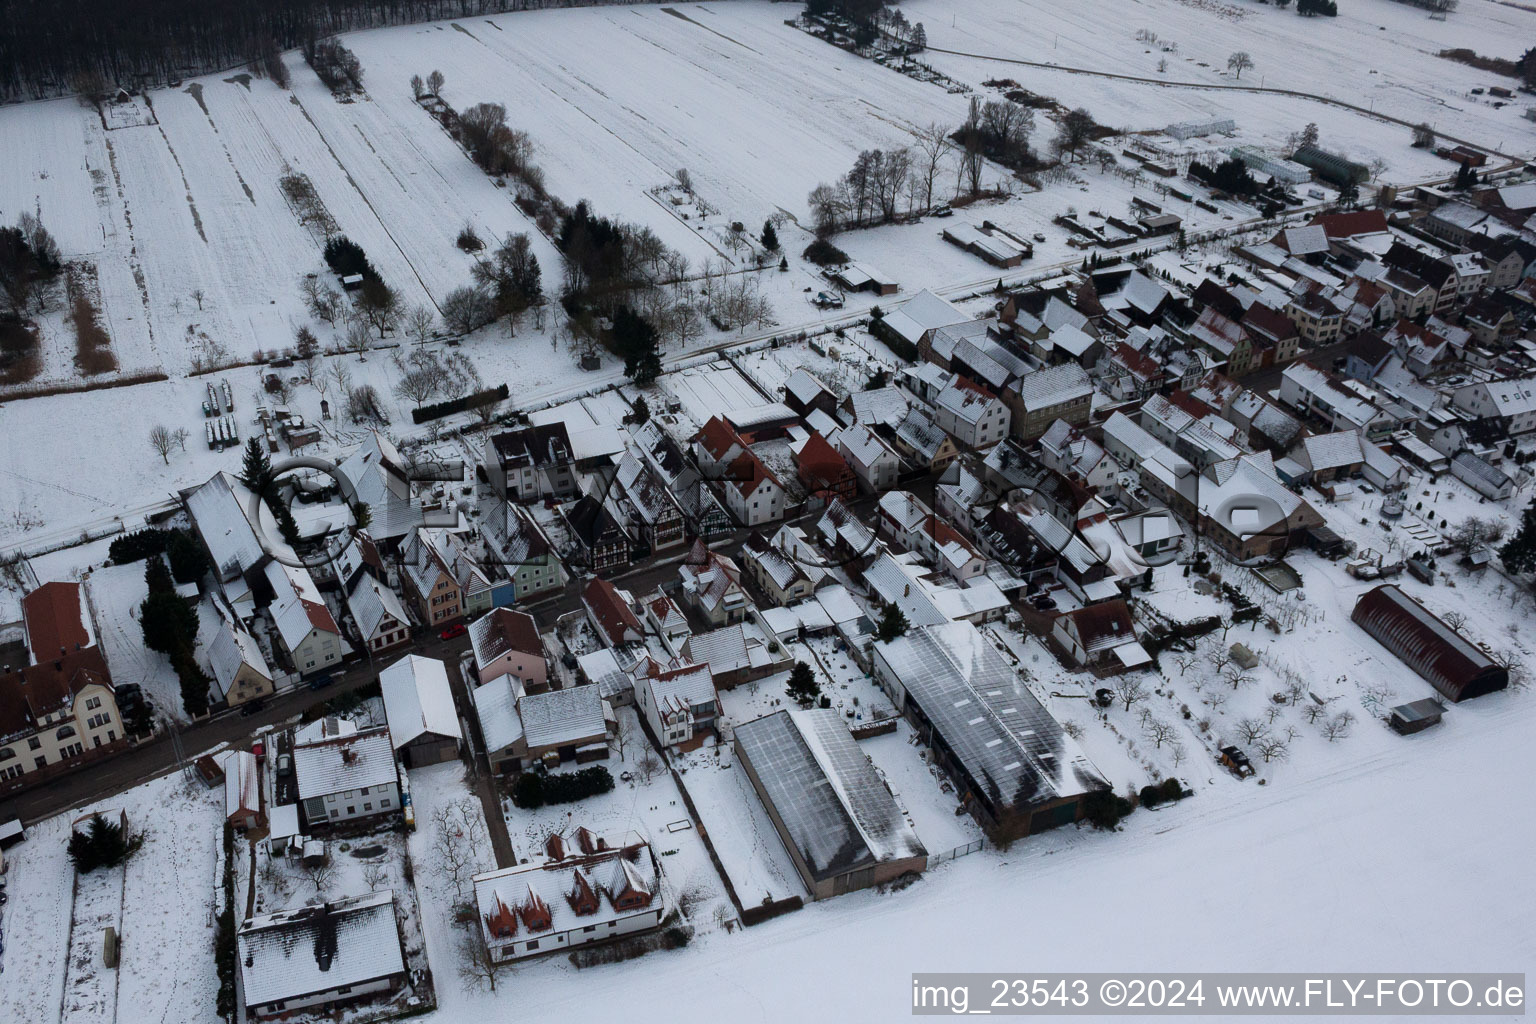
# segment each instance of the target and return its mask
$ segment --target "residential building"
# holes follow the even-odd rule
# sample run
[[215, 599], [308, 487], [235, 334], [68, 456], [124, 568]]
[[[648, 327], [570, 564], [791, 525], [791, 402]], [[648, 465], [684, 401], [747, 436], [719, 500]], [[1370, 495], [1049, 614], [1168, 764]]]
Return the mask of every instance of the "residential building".
[[[758, 532], [747, 537], [741, 552], [744, 570], [776, 606], [783, 607], [810, 598], [816, 586], [800, 561], [777, 545], [778, 534], [772, 542]], [[785, 526], [781, 528], [780, 535], [799, 528]], [[818, 559], [810, 564], [815, 568], [821, 563]]]
[[380, 727], [360, 730], [350, 721], [324, 717], [299, 728], [293, 735], [292, 762], [301, 808], [309, 828], [396, 813], [400, 809], [399, 782], [388, 728]]
[[649, 658], [642, 658], [633, 672], [636, 707], [659, 744], [683, 752], [700, 747], [707, 736], [714, 734], [719, 713], [719, 699], [709, 665], [682, 661], [665, 666]]
[[608, 496], [624, 513], [631, 533], [637, 536], [653, 554], [666, 551], [684, 543], [686, 536], [686, 521], [681, 507], [675, 497], [643, 461], [630, 452], [621, 459]]
[[404, 575], [420, 621], [432, 629], [437, 629], [462, 617], [465, 613], [463, 605], [463, 590], [440, 549], [441, 531], [419, 529], [414, 531], [405, 552]]
[[233, 707], [271, 695], [275, 689], [271, 670], [256, 640], [238, 621], [221, 618], [217, 630], [207, 649], [207, 662], [217, 698], [227, 707]]
[[491, 559], [496, 562], [511, 580], [513, 602], [527, 602], [563, 587], [568, 580], [559, 557], [542, 529], [527, 510], [517, 504], [501, 503], [497, 515], [488, 520], [483, 535]]
[[582, 828], [573, 842], [557, 834], [549, 838], [535, 861], [475, 876], [474, 881], [480, 936], [495, 963], [505, 963], [659, 928], [666, 913], [656, 860], [650, 846], [633, 836], [614, 847]]
[[1150, 667], [1151, 657], [1137, 640], [1133, 622], [1124, 599], [1115, 599], [1058, 614], [1052, 625], [1051, 636], [1077, 665], [1103, 674]]
[[1328, 345], [1337, 340], [1341, 334], [1345, 318], [1345, 312], [1314, 291], [1305, 291], [1291, 297], [1284, 309], [1284, 314], [1288, 317], [1303, 340], [1313, 347]]
[[369, 520], [368, 531], [373, 541], [392, 550], [425, 521], [423, 511], [413, 499], [410, 464], [387, 438], [377, 431], [370, 431], [359, 449], [343, 461], [338, 470], [351, 484], [357, 501], [367, 508]]
[[693, 536], [712, 541], [728, 534], [734, 529], [731, 520], [700, 472], [654, 419], [629, 430], [637, 451], [678, 502]]
[[814, 410], [819, 410], [828, 415], [835, 415], [838, 402], [835, 393], [818, 377], [803, 367], [798, 367], [783, 384], [784, 404], [803, 418]]
[[870, 331], [883, 339], [888, 337], [897, 344], [911, 347], [908, 351], [915, 351], [926, 335], [937, 329], [966, 321], [969, 317], [953, 305], [926, 288], [880, 320], [872, 322]]
[[1458, 388], [1452, 395], [1453, 406], [1480, 420], [1488, 420], [1495, 423], [1502, 435], [1514, 437], [1536, 430], [1536, 377], [1528, 377], [1470, 384]]
[[1034, 371], [1022, 377], [1016, 388], [1002, 392], [1000, 396], [1011, 412], [1010, 429], [1013, 437], [1031, 441], [1040, 436], [1058, 418], [1078, 427], [1086, 425], [1090, 416], [1094, 388], [1086, 370], [1075, 361]]
[[530, 502], [548, 498], [564, 499], [575, 495], [578, 485], [571, 439], [563, 421], [494, 434], [487, 439], [483, 461], [489, 481], [501, 497], [513, 502]]
[[401, 599], [390, 586], [371, 575], [362, 573], [348, 597], [347, 604], [359, 639], [370, 653], [378, 654], [407, 643], [411, 634], [410, 618]]
[[787, 709], [735, 726], [733, 742], [739, 763], [752, 784], [801, 879], [814, 899], [821, 899], [919, 874], [927, 867], [927, 852], [885, 781], [859, 747], [836, 709], [815, 709], [792, 714]]
[[523, 733], [521, 751], [522, 765], [526, 767], [540, 761], [550, 768], [567, 761], [588, 762], [609, 757], [608, 740], [612, 723], [612, 710], [596, 685], [585, 685], [533, 694], [523, 694], [517, 698], [516, 709]]
[[462, 735], [445, 664], [439, 660], [409, 654], [381, 671], [379, 677], [391, 744], [397, 757], [406, 768], [422, 767], [453, 760], [458, 756]]
[[396, 914], [394, 892], [386, 890], [250, 917], [240, 925], [237, 937], [237, 956], [246, 1017], [270, 1020], [295, 1014], [328, 1014], [355, 1002], [394, 993], [408, 982]]
[[797, 476], [810, 495], [827, 500], [833, 497], [851, 501], [858, 490], [858, 477], [843, 455], [818, 432], [812, 432], [796, 454]]
[[630, 564], [632, 556], [633, 541], [622, 525], [602, 502], [590, 495], [584, 495], [576, 502], [560, 511], [577, 546], [577, 555], [588, 571], [599, 573]]
[[739, 622], [746, 617], [751, 605], [740, 583], [740, 569], [736, 562], [728, 556], [710, 549], [701, 541], [696, 541], [689, 554], [679, 566], [683, 597], [710, 625], [719, 626]]
[[582, 603], [588, 618], [605, 646], [612, 648], [640, 642], [645, 635], [640, 619], [633, 609], [633, 602], [628, 592], [620, 590], [610, 582], [599, 577], [591, 580], [582, 591]]
[[547, 664], [543, 643], [533, 616], [524, 612], [499, 607], [471, 623], [469, 629], [477, 679], [482, 685], [507, 675], [516, 676], [523, 693], [539, 693], [549, 689]]
[[901, 462], [895, 451], [869, 426], [861, 422], [838, 431], [829, 441], [834, 442], [859, 479], [861, 488], [868, 493], [882, 493], [895, 485]]
[[127, 742], [112, 683], [80, 584], [54, 581], [44, 584], [22, 598], [23, 630], [27, 646], [26, 667], [0, 669], [0, 782], [24, 785], [124, 748]]
[[339, 664], [350, 649], [307, 569], [271, 562], [266, 565], [265, 577], [274, 595], [268, 611], [293, 672], [301, 677], [323, 672]]
[[1503, 500], [1514, 494], [1515, 484], [1510, 476], [1470, 450], [1461, 450], [1450, 459], [1451, 474], [1483, 497], [1493, 500]]
[[958, 450], [953, 439], [935, 423], [928, 413], [921, 408], [913, 408], [899, 425], [888, 435], [900, 455], [911, 465], [931, 473], [941, 473], [958, 455]]

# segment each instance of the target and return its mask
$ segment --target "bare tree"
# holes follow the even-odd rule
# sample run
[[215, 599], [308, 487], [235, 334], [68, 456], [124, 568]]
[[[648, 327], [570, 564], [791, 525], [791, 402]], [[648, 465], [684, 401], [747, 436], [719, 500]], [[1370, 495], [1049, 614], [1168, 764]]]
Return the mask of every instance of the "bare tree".
[[406, 332], [418, 345], [424, 345], [430, 340], [436, 321], [434, 314], [424, 304], [417, 304], [406, 315], [404, 321]]
[[1232, 656], [1229, 648], [1224, 644], [1214, 644], [1207, 653], [1207, 660], [1211, 667], [1218, 675], [1222, 674], [1226, 667], [1232, 663]]
[[1244, 685], [1253, 682], [1253, 676], [1236, 664], [1232, 664], [1225, 669], [1222, 674], [1225, 681], [1229, 683], [1234, 691]]
[[1147, 696], [1147, 689], [1138, 676], [1121, 675], [1112, 687], [1115, 698], [1124, 705], [1124, 709], [1128, 712], [1134, 704]]
[[1351, 711], [1345, 710], [1327, 720], [1324, 724], [1322, 730], [1323, 736], [1331, 742], [1347, 737], [1355, 720], [1355, 716]]
[[972, 96], [967, 119], [960, 131], [962, 147], [959, 165], [959, 179], [966, 184], [971, 195], [980, 193], [982, 173], [985, 165], [984, 142], [980, 118], [980, 101], [978, 97]]
[[187, 443], [190, 438], [190, 431], [186, 426], [182, 426], [175, 429], [173, 433], [173, 437], [177, 444], [180, 451], [185, 452]]
[[636, 767], [637, 771], [644, 782], [649, 783], [656, 775], [660, 773], [663, 767], [655, 752], [648, 750], [640, 759]]
[[679, 168], [674, 175], [676, 181], [679, 187], [686, 193], [692, 195], [694, 190], [691, 175], [687, 168]]
[[1433, 149], [1436, 143], [1436, 134], [1433, 128], [1427, 123], [1420, 123], [1413, 128], [1413, 147]]
[[418, 74], [413, 74], [410, 80], [410, 84], [414, 99], [421, 100], [426, 92], [426, 87], [422, 76]]
[[148, 437], [149, 444], [155, 452], [161, 455], [165, 465], [169, 462], [168, 455], [175, 446], [176, 442], [173, 432], [164, 425], [156, 425], [150, 431]]
[[1160, 749], [1163, 743], [1173, 739], [1177, 731], [1173, 725], [1165, 721], [1154, 718], [1147, 723], [1145, 731], [1148, 739], [1154, 742], [1155, 748]]
[[304, 872], [314, 886], [317, 895], [322, 894], [329, 886], [334, 877], [336, 868], [328, 853], [318, 857], [309, 859], [303, 866]]
[[344, 362], [338, 360], [331, 364], [329, 374], [337, 389], [338, 395], [343, 396], [347, 395], [351, 390], [352, 378], [351, 372], [346, 366]]
[[426, 368], [417, 368], [406, 371], [395, 385], [393, 391], [394, 395], [403, 400], [411, 400], [418, 410], [424, 401], [438, 393], [440, 386], [437, 374]]
[[440, 98], [442, 89], [445, 83], [445, 77], [441, 71], [434, 69], [427, 77], [426, 83], [428, 92], [432, 96]]
[[1268, 733], [1268, 724], [1259, 718], [1247, 717], [1236, 722], [1236, 728], [1244, 740], [1251, 743]]
[[1245, 51], [1237, 51], [1230, 55], [1227, 64], [1228, 69], [1234, 71], [1239, 81], [1243, 71], [1251, 69], [1255, 66], [1252, 57]]
[[1464, 613], [1457, 611], [1451, 611], [1442, 615], [1441, 617], [1445, 623], [1455, 630], [1460, 631], [1467, 621], [1467, 617]]
[[1309, 724], [1314, 724], [1327, 715], [1327, 708], [1325, 704], [1320, 704], [1314, 701], [1304, 705], [1302, 713]]
[[465, 831], [462, 814], [451, 804], [436, 807], [431, 815], [431, 843], [449, 881], [454, 885], [456, 894], [461, 898], [464, 894], [464, 884], [474, 872], [477, 859], [476, 853]]
[[458, 967], [461, 978], [472, 987], [479, 988], [484, 986], [495, 992], [497, 978], [505, 967], [493, 957], [477, 926], [462, 930], [458, 943]]
[[938, 176], [942, 162], [953, 146], [946, 129], [936, 123], [931, 123], [916, 133], [914, 148], [917, 155], [915, 176], [921, 187], [921, 204], [924, 210], [932, 208], [934, 183]]
[[203, 304], [206, 297], [205, 289], [197, 288], [190, 295], [196, 303], [200, 312], [203, 308]]
[[1187, 674], [1188, 670], [1200, 660], [1201, 654], [1198, 647], [1188, 650], [1177, 650], [1174, 655], [1174, 662], [1179, 668], [1181, 677]]
[[389, 871], [386, 863], [382, 859], [365, 862], [362, 869], [362, 877], [364, 882], [368, 887], [370, 891], [376, 891], [386, 886], [389, 881]]
[[1176, 769], [1186, 761], [1188, 757], [1188, 751], [1184, 744], [1175, 740], [1171, 745], [1170, 751], [1173, 764]]
[[1067, 154], [1074, 160], [1080, 147], [1092, 138], [1096, 125], [1091, 115], [1085, 108], [1076, 108], [1063, 114], [1058, 123], [1058, 133], [1055, 141], [1058, 149]]
[[345, 345], [349, 351], [359, 355], [361, 361], [365, 361], [367, 352], [372, 346], [372, 337], [368, 322], [361, 317], [353, 320], [348, 324], [344, 338]]
[[1289, 745], [1285, 737], [1274, 735], [1262, 737], [1256, 748], [1266, 763], [1285, 761], [1289, 755]]

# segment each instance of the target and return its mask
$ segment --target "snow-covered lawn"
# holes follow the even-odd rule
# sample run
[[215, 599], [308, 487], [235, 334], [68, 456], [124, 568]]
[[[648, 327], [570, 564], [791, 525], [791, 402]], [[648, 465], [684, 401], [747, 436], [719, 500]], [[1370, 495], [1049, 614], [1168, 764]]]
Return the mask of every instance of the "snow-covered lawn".
[[[29, 825], [27, 842], [6, 852], [8, 904], [3, 908], [4, 952], [0, 972], [0, 1019], [19, 1021], [204, 1021], [213, 1016], [217, 983], [213, 959], [213, 910], [221, 862], [222, 787], [208, 788], [174, 773], [131, 790], [117, 798]], [[79, 878], [73, 937], [70, 926], [70, 891], [76, 880], [66, 850], [71, 822], [84, 813], [120, 809], [127, 811], [130, 832], [144, 834], [143, 846], [121, 869], [101, 869]], [[119, 969], [112, 972], [101, 965], [102, 927], [117, 926], [121, 941]]]
[[145, 647], [139, 617], [140, 606], [147, 596], [143, 560], [119, 566], [103, 566], [92, 571], [87, 582], [87, 590], [105, 657], [115, 682], [121, 684], [132, 683], [140, 685], [156, 711], [174, 720], [187, 721], [179, 680], [166, 655]]

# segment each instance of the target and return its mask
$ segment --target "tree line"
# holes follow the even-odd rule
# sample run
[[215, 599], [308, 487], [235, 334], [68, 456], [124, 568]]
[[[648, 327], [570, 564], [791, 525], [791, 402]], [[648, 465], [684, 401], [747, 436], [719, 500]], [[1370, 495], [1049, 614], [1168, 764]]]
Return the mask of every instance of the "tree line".
[[99, 95], [107, 86], [150, 87], [247, 63], [265, 71], [278, 50], [302, 46], [335, 33], [367, 28], [527, 9], [586, 6], [581, 0], [173, 0], [128, 4], [115, 0], [0, 0], [0, 99], [40, 98], [74, 91]]

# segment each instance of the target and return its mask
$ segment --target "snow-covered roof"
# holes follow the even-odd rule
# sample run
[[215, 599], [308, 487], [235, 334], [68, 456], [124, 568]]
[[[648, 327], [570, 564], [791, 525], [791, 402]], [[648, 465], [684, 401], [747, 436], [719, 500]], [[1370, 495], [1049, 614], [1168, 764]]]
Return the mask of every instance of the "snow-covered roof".
[[864, 613], [847, 588], [840, 582], [822, 588], [816, 592], [814, 599], [826, 613], [833, 623], [838, 624], [854, 621], [860, 618]]
[[269, 609], [282, 641], [290, 652], [294, 652], [314, 630], [340, 635], [339, 630], [308, 570], [271, 561], [265, 568], [265, 575], [275, 595]]
[[767, 646], [769, 639], [755, 624], [744, 622], [718, 628], [707, 632], [690, 636], [684, 643], [683, 654], [690, 663], [707, 664], [712, 675], [720, 675], [746, 668], [759, 668], [771, 665], [775, 659]]
[[[221, 471], [198, 487], [185, 493], [185, 504], [198, 533], [208, 550], [216, 571], [222, 580], [252, 569], [267, 557], [249, 517], [249, 511], [255, 499], [251, 491], [235, 477]], [[292, 551], [275, 539], [278, 534], [266, 533], [276, 548]]]
[[885, 442], [862, 421], [854, 425], [838, 431], [834, 441], [845, 456], [853, 459], [859, 464], [866, 467], [872, 467], [884, 459], [893, 461], [897, 458], [895, 454]]
[[388, 890], [253, 917], [240, 926], [238, 942], [243, 997], [247, 1006], [258, 1006], [365, 983], [405, 972], [392, 891]]
[[[506, 749], [523, 737], [524, 733], [517, 705], [521, 691], [515, 676], [504, 674], [474, 689], [472, 695], [486, 750], [492, 752]], [[605, 648], [602, 653], [612, 655]]]
[[611, 700], [632, 689], [633, 678], [621, 667], [613, 649], [605, 647], [580, 656], [578, 660], [579, 667], [591, 684], [597, 687], [604, 698]]
[[535, 620], [530, 614], [510, 608], [495, 608], [469, 625], [469, 633], [477, 667], [481, 670], [509, 651], [528, 654], [543, 659], [544, 651]]
[[1093, 385], [1086, 370], [1075, 361], [1035, 371], [1021, 378], [1018, 385], [1026, 411], [1034, 411], [1047, 408], [1092, 395]]
[[245, 812], [260, 811], [259, 779], [257, 760], [251, 751], [237, 750], [226, 754], [222, 760], [224, 775], [226, 818]]
[[914, 556], [909, 553], [901, 559], [885, 551], [865, 570], [864, 581], [884, 603], [895, 603], [901, 610], [909, 624], [913, 626], [925, 626], [947, 622], [949, 618], [929, 595], [928, 588], [920, 585], [919, 576], [927, 570], [912, 564]]
[[794, 843], [812, 878], [819, 882], [882, 862], [926, 856], [926, 851], [891, 792], [844, 725], [836, 709], [817, 709], [792, 714], [785, 709], [735, 727], [735, 742], [752, 768], [775, 814]]
[[1020, 247], [1006, 238], [992, 235], [972, 225], [961, 222], [946, 227], [943, 232], [961, 246], [973, 246], [995, 259], [1003, 261], [1011, 260], [1018, 257], [1022, 251]]
[[270, 669], [262, 652], [255, 639], [237, 623], [223, 622], [208, 650], [208, 664], [220, 694], [226, 696], [242, 665], [248, 665], [263, 677], [270, 681], [272, 677]]
[[817, 377], [804, 367], [797, 367], [785, 381], [784, 388], [788, 395], [807, 405], [823, 393], [832, 394], [831, 389]]
[[998, 807], [1039, 804], [1108, 787], [1101, 774], [980, 631], [966, 621], [911, 630], [906, 636], [876, 646], [875, 652], [935, 727], [970, 778], [988, 800]]
[[[533, 861], [474, 877], [476, 907], [481, 924], [481, 937], [490, 944], [499, 941], [487, 933], [492, 926], [510, 924], [520, 940], [589, 927], [606, 931], [610, 924], [638, 917], [648, 917], [661, 909], [661, 892], [653, 857], [648, 846], [633, 835], [620, 846], [606, 847], [593, 858], [572, 850], [573, 857], [561, 866], [547, 858], [535, 857]], [[519, 921], [518, 911], [531, 905], [549, 913], [550, 929], [536, 932], [526, 929], [526, 919]], [[577, 915], [568, 897], [578, 886], [600, 897], [592, 914]], [[613, 899], [627, 892], [644, 893], [647, 898], [626, 910], [616, 909]]]
[[606, 724], [602, 696], [597, 686], [585, 685], [523, 696], [518, 702], [518, 711], [529, 748], [559, 746], [606, 734]]
[[377, 540], [386, 540], [404, 536], [422, 521], [421, 514], [412, 501], [407, 462], [388, 439], [376, 431], [372, 431], [359, 449], [341, 463], [340, 472], [352, 484], [358, 500], [369, 508], [369, 533]]
[[1364, 460], [1361, 436], [1358, 431], [1343, 431], [1326, 434], [1309, 436], [1303, 440], [1302, 445], [1311, 469], [1315, 472], [1361, 464]]
[[711, 705], [718, 700], [710, 665], [682, 663], [663, 670], [652, 662], [650, 670], [635, 684], [649, 687], [655, 705], [664, 716], [691, 709]]
[[365, 573], [359, 579], [348, 598], [348, 607], [362, 637], [365, 641], [375, 636], [387, 615], [402, 624], [409, 625], [410, 618], [401, 600], [392, 588], [382, 583], [371, 575]]
[[410, 654], [383, 670], [379, 677], [392, 744], [397, 751], [426, 734], [460, 740], [462, 736], [445, 666], [442, 661]]
[[871, 425], [882, 423], [893, 426], [907, 414], [910, 403], [905, 392], [893, 385], [880, 388], [852, 393], [849, 398], [855, 422], [862, 425]]
[[616, 456], [623, 452], [625, 448], [624, 433], [614, 424], [599, 424], [594, 426], [575, 430], [568, 430], [572, 458], [578, 461]]
[[928, 289], [924, 289], [883, 319], [885, 326], [913, 345], [917, 344], [926, 331], [962, 322], [968, 319], [966, 314]]
[[398, 781], [392, 744], [387, 728], [376, 728], [303, 743], [297, 733], [292, 754], [295, 774], [301, 799], [306, 799], [368, 787], [391, 785]]

